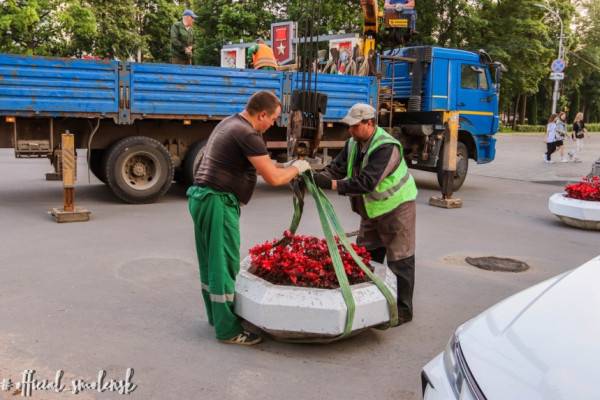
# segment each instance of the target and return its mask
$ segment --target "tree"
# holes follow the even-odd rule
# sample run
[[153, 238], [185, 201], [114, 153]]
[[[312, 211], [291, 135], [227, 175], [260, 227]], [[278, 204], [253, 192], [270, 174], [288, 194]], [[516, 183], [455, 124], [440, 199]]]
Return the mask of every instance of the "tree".
[[97, 34], [96, 21], [93, 14], [85, 2], [78, 0], [30, 0], [19, 2], [8, 0], [0, 4], [0, 33], [0, 50], [20, 54], [30, 54], [64, 56], [80, 55], [92, 49], [93, 41]]
[[142, 46], [144, 41], [142, 36], [139, 33], [139, 26], [136, 18], [137, 14], [136, 4], [134, 0], [123, 0], [116, 2], [105, 0], [88, 0], [93, 10], [97, 23], [98, 31], [102, 33], [97, 36], [94, 45], [94, 51], [96, 55], [109, 58], [116, 58], [124, 60], [135, 57]]
[[461, 47], [468, 46], [476, 32], [484, 29], [487, 21], [480, 18], [479, 14], [480, 10], [480, 5], [471, 1], [465, 0], [421, 0], [416, 2], [416, 7], [418, 15], [417, 29], [419, 33], [416, 38], [416, 42], [426, 44], [435, 44], [444, 47]]

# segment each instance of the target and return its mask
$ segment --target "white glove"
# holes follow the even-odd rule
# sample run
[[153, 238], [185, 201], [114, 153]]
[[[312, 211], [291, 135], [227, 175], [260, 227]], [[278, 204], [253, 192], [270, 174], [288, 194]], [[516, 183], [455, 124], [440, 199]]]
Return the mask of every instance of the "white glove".
[[291, 166], [296, 168], [299, 172], [299, 174], [301, 174], [311, 169], [310, 165], [307, 161], [303, 160], [295, 160], [291, 165]]
[[397, 4], [396, 3], [395, 8], [397, 12], [401, 12], [404, 8], [404, 5], [402, 4]]

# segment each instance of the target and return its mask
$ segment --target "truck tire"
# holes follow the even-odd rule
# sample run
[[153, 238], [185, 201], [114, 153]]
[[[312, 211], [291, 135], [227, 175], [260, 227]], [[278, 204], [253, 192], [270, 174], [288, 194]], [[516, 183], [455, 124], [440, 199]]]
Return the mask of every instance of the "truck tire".
[[104, 164], [105, 162], [105, 150], [100, 149], [90, 150], [89, 165], [89, 169], [94, 175], [98, 179], [103, 183], [107, 183]]
[[[455, 192], [459, 190], [463, 184], [466, 178], [468, 171], [468, 151], [466, 145], [461, 142], [457, 142], [457, 169], [454, 175], [453, 184], [453, 191]], [[441, 189], [443, 182], [443, 162], [441, 156], [437, 170], [437, 177], [438, 183]]]
[[187, 153], [182, 164], [182, 169], [181, 173], [182, 179], [182, 183], [188, 186], [193, 184], [195, 172], [201, 157], [202, 151], [208, 140], [204, 139], [194, 143], [190, 148]]
[[105, 170], [108, 185], [115, 195], [123, 201], [134, 204], [155, 202], [160, 197], [167, 192], [173, 182], [174, 168], [172, 160], [167, 150], [161, 143], [154, 139], [142, 136], [132, 136], [120, 140], [111, 146], [106, 157]]

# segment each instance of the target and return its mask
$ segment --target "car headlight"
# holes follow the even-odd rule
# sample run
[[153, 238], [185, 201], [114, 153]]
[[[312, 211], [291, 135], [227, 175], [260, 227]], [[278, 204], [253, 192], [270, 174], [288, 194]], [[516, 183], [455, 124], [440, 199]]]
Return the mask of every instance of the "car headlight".
[[443, 354], [444, 366], [448, 379], [456, 397], [461, 400], [484, 400], [486, 399], [476, 382], [469, 369], [461, 349], [457, 331], [454, 333], [449, 341]]

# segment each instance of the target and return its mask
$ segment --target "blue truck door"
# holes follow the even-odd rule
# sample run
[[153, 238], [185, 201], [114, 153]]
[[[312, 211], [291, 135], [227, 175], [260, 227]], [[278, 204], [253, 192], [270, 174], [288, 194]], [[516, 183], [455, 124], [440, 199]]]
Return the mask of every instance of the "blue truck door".
[[456, 109], [460, 112], [461, 126], [466, 128], [474, 134], [488, 135], [496, 132], [493, 128], [495, 120], [495, 112], [497, 105], [497, 97], [494, 87], [489, 79], [488, 73], [488, 69], [478, 64], [466, 62], [460, 62], [458, 70], [458, 84], [456, 90]]

